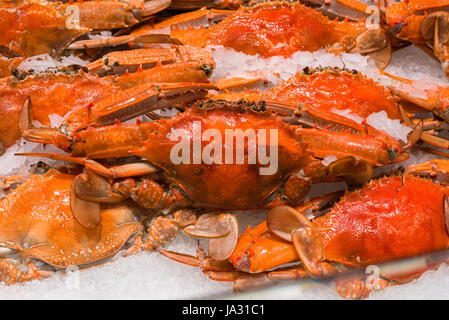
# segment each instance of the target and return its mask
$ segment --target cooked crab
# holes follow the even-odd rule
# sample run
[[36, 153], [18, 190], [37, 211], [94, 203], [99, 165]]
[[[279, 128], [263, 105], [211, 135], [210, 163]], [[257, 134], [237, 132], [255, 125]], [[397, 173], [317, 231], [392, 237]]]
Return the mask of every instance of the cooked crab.
[[2, 217], [0, 224], [0, 281], [9, 285], [20, 282], [45, 278], [55, 274], [63, 274], [70, 267], [76, 266], [82, 268], [103, 264], [122, 252], [127, 254], [138, 248], [143, 247], [142, 239], [143, 227], [139, 219], [145, 212], [133, 202], [128, 201], [112, 204], [102, 204], [100, 209], [101, 221], [97, 227], [88, 229], [84, 227], [74, 219], [70, 208], [71, 186], [76, 175], [59, 171], [55, 169], [50, 169], [45, 173], [34, 173], [22, 184], [0, 201], [0, 213]]
[[[184, 44], [201, 47], [208, 45], [222, 45], [249, 54], [259, 54], [264, 57], [269, 57], [277, 55], [289, 56], [296, 51], [314, 51], [324, 48], [336, 53], [347, 52], [357, 52], [372, 56], [379, 66], [384, 67], [388, 64], [391, 56], [391, 50], [386, 32], [380, 28], [368, 26], [363, 22], [355, 22], [330, 20], [319, 12], [298, 3], [294, 4], [283, 2], [268, 2], [249, 8], [242, 8], [215, 25], [208, 28], [192, 29], [171, 29], [170, 37], [179, 41]], [[105, 46], [109, 43], [114, 43], [114, 37], [107, 40], [87, 40], [73, 43], [70, 48]], [[138, 41], [137, 37], [148, 32], [148, 28], [143, 31], [136, 30], [131, 35], [118, 39], [122, 42]], [[154, 28], [150, 28], [154, 37]], [[183, 21], [176, 20], [176, 24]]]
[[[244, 290], [263, 285], [274, 284], [282, 280], [327, 276], [352, 268], [363, 268], [385, 262], [441, 250], [449, 248], [449, 233], [447, 221], [449, 206], [447, 198], [449, 191], [446, 185], [416, 176], [421, 175], [447, 181], [447, 173], [449, 162], [445, 160], [434, 160], [426, 163], [410, 166], [406, 173], [383, 177], [372, 181], [358, 190], [348, 191], [329, 209], [328, 204], [338, 198], [336, 194], [320, 197], [295, 208], [284, 206], [275, 207], [269, 212], [267, 220], [253, 229], [249, 227], [241, 236], [228, 262], [204, 257], [197, 258], [190, 256], [162, 250], [163, 254], [172, 259], [195, 266], [202, 267], [207, 275], [216, 280], [235, 281], [235, 290]], [[405, 271], [394, 275], [382, 274], [375, 284], [366, 281], [368, 276], [337, 280], [337, 288], [342, 297], [354, 299], [367, 297], [372, 290], [384, 288], [390, 284], [399, 284], [416, 278], [429, 269], [435, 268], [436, 264], [429, 264], [421, 270]], [[273, 269], [294, 261], [301, 264], [279, 269]]]
[[[313, 119], [328, 129], [304, 128], [287, 123], [266, 109], [264, 103], [211, 101], [199, 102], [186, 111], [171, 119], [163, 119], [148, 123], [122, 124], [84, 128], [69, 136], [60, 133], [48, 135], [48, 129], [31, 132], [42, 141], [55, 142], [63, 139], [72, 156], [53, 154], [25, 154], [73, 162], [86, 166], [86, 171], [74, 180], [74, 195], [71, 199], [74, 216], [85, 226], [98, 224], [99, 215], [98, 210], [84, 210], [85, 202], [93, 209], [98, 202], [116, 202], [130, 197], [145, 208], [160, 210], [177, 208], [203, 208], [211, 210], [225, 209], [230, 210], [263, 208], [282, 203], [297, 203], [303, 200], [313, 182], [344, 179], [350, 184], [362, 184], [371, 178], [373, 166], [383, 165], [407, 159], [409, 155], [401, 152], [397, 141], [373, 129], [363, 127], [363, 134], [345, 120], [339, 119], [331, 121], [331, 117], [320, 118], [314, 110], [303, 109], [304, 116]], [[177, 229], [176, 216], [172, 219], [162, 217], [154, 222], [152, 232], [161, 239], [172, 239]], [[193, 235], [212, 233], [209, 237], [218, 237], [210, 228], [216, 228], [217, 223], [227, 225], [230, 218], [215, 218], [200, 220], [186, 231]], [[143, 158], [136, 163], [110, 167], [92, 159], [105, 159], [127, 157], [133, 155]], [[191, 154], [190, 141], [196, 141], [197, 129], [214, 135], [202, 139]], [[339, 158], [326, 168], [316, 157], [323, 158], [333, 153]], [[139, 178], [159, 170], [163, 176], [158, 179]], [[245, 142], [252, 130], [256, 131], [250, 144]], [[221, 136], [229, 135], [229, 131], [236, 133], [230, 137], [217, 140]], [[293, 110], [286, 107], [283, 114], [287, 115]], [[221, 232], [229, 233], [229, 228], [220, 228]], [[305, 142], [312, 153], [306, 151]], [[164, 244], [162, 240], [155, 243]]]

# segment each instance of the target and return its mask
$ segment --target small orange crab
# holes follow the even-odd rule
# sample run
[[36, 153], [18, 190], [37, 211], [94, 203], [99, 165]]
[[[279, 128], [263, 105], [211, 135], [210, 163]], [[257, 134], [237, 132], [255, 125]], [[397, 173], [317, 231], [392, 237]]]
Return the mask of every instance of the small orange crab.
[[[337, 273], [343, 265], [346, 268], [360, 268], [384, 262], [442, 250], [449, 248], [449, 233], [447, 221], [449, 206], [448, 198], [449, 190], [447, 186], [415, 176], [415, 174], [440, 178], [446, 175], [449, 165], [448, 160], [433, 160], [426, 163], [410, 166], [405, 174], [386, 177], [374, 180], [360, 189], [346, 193], [331, 209], [326, 209], [329, 202], [335, 200], [335, 194], [317, 198], [296, 208], [285, 206], [274, 207], [269, 213], [267, 220], [252, 230], [250, 226], [241, 236], [229, 260], [232, 266], [225, 262], [203, 257], [199, 260], [194, 257], [162, 250], [161, 253], [172, 259], [195, 266], [201, 266], [210, 277], [217, 280], [235, 281], [237, 290], [243, 290], [262, 285], [272, 284], [282, 280], [327, 276]], [[354, 299], [367, 297], [374, 287], [363, 278], [337, 281], [337, 288], [342, 297]], [[376, 284], [377, 288], [384, 288], [390, 283], [401, 283], [418, 277], [425, 270], [419, 271], [408, 271], [390, 278], [387, 274], [381, 274]], [[299, 260], [301, 265], [267, 271]], [[427, 269], [436, 268], [434, 264]]]

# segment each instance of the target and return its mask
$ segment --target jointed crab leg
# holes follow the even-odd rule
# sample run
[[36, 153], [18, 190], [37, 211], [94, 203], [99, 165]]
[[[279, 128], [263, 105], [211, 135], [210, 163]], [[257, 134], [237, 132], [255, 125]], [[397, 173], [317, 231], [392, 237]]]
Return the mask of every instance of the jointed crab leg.
[[[124, 121], [151, 111], [171, 106], [175, 104], [189, 101], [203, 97], [207, 94], [207, 89], [215, 89], [215, 87], [209, 84], [199, 83], [185, 83], [157, 84], [149, 83], [139, 86], [130, 88], [109, 97], [92, 106], [81, 108], [70, 114], [66, 119], [66, 126], [72, 134], [88, 126], [99, 126], [111, 124], [118, 120]], [[31, 125], [30, 106], [28, 99], [25, 103], [20, 115], [20, 127], [25, 138], [35, 142], [50, 143], [54, 144], [65, 150], [70, 150], [72, 147], [71, 143], [72, 139], [65, 134], [53, 128], [36, 128]], [[130, 130], [129, 134], [135, 137], [138, 132]], [[99, 128], [97, 132], [101, 133], [103, 129]], [[125, 146], [126, 150], [130, 149], [129, 145]], [[135, 145], [139, 140], [130, 145]], [[102, 143], [108, 143], [107, 140]]]
[[369, 15], [373, 13], [371, 7], [366, 4], [366, 3], [355, 0], [303, 0], [305, 3], [320, 6], [316, 9], [320, 11], [325, 15], [328, 15], [332, 17], [346, 17], [352, 20], [359, 21], [369, 17]]
[[76, 41], [67, 46], [68, 49], [80, 50], [81, 49], [105, 47], [131, 43], [147, 44], [158, 43], [165, 43], [177, 45], [182, 45], [182, 43], [177, 39], [167, 34], [158, 33], [154, 33], [155, 30], [160, 30], [180, 24], [190, 22], [207, 16], [210, 21], [216, 18], [221, 18], [231, 14], [235, 11], [227, 10], [208, 10], [205, 7], [201, 9], [193, 12], [188, 12], [173, 16], [153, 25], [149, 24], [144, 25], [136, 29], [129, 35], [111, 37], [107, 37], [99, 39], [83, 40]]
[[412, 134], [409, 135], [410, 141], [405, 145], [400, 146], [398, 142], [388, 135], [369, 126], [364, 126], [353, 121], [345, 117], [321, 110], [317, 110], [312, 106], [305, 106], [299, 109], [293, 106], [280, 103], [273, 101], [268, 101], [266, 107], [270, 109], [279, 110], [293, 116], [285, 120], [291, 123], [303, 125], [303, 128], [298, 128], [297, 131], [308, 144], [308, 147], [314, 156], [321, 158], [334, 154], [339, 158], [354, 155], [372, 165], [377, 166], [393, 161], [403, 161], [408, 157], [407, 154], [399, 152], [408, 148], [416, 142], [416, 135], [422, 131], [422, 126], [416, 126]]
[[90, 73], [114, 73], [135, 72], [139, 66], [144, 69], [153, 67], [157, 64], [172, 64], [177, 62], [192, 63], [196, 63], [202, 65], [207, 77], [212, 72], [205, 72], [214, 69], [215, 65], [213, 58], [209, 52], [204, 49], [179, 46], [171, 48], [155, 48], [139, 49], [124, 51], [114, 51], [105, 55], [100, 59], [91, 63], [87, 67]]
[[188, 1], [182, 0], [173, 0], [170, 7], [174, 9], [186, 10], [190, 10], [198, 8], [207, 7], [212, 8], [233, 9], [237, 9], [241, 5], [245, 4], [249, 1], [241, 0], [186, 0]]

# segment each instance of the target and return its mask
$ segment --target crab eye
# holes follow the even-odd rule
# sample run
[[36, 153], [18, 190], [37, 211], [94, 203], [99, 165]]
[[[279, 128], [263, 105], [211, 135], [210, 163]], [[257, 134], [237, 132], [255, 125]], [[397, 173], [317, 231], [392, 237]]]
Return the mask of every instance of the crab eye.
[[404, 25], [404, 22], [400, 22], [400, 23], [393, 24], [395, 25], [390, 29], [393, 34], [399, 34], [401, 31]]
[[395, 148], [390, 147], [389, 149], [388, 147], [388, 157], [389, 161], [393, 161], [396, 160], [398, 154], [398, 150]]

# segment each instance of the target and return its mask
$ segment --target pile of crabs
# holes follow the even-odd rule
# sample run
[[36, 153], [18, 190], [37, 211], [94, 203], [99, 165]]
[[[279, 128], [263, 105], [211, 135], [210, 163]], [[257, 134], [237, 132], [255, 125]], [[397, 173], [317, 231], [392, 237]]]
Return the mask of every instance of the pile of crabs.
[[[57, 153], [20, 153], [16, 157], [42, 157], [59, 161], [59, 166], [40, 163], [29, 168], [29, 173], [2, 177], [1, 187], [5, 196], [0, 201], [0, 281], [9, 284], [49, 277], [71, 266], [82, 268], [103, 264], [120, 253], [125, 256], [143, 251], [157, 252], [174, 260], [201, 268], [210, 279], [235, 282], [235, 290], [247, 290], [288, 280], [327, 277], [359, 268], [449, 248], [449, 161], [443, 159], [449, 143], [444, 137], [449, 125], [449, 89], [442, 85], [418, 95], [412, 81], [384, 73], [394, 51], [413, 44], [441, 62], [442, 68], [449, 76], [449, 1], [385, 0], [368, 4], [354, 0], [253, 1], [221, 0], [116, 0], [64, 2], [39, 0], [0, 0], [0, 144], [2, 154], [22, 138], [33, 144], [53, 145], [61, 150]], [[263, 58], [278, 56], [289, 57], [297, 52], [324, 50], [337, 56], [344, 53], [368, 56], [382, 73], [408, 86], [384, 86], [355, 70], [334, 67], [306, 68], [284, 82], [263, 91], [247, 90], [261, 79], [258, 73], [209, 81], [215, 66], [211, 44]], [[394, 275], [381, 274], [374, 287], [362, 276], [336, 281], [337, 290], [345, 298], [365, 298], [374, 290], [411, 280], [437, 264], [418, 271]], [[401, 141], [363, 121], [358, 123], [337, 111], [346, 110], [363, 119], [380, 110], [410, 129], [406, 141]], [[196, 142], [202, 151], [207, 145], [211, 161], [173, 161], [173, 150], [178, 150], [178, 133], [183, 131], [186, 141], [193, 142], [197, 126], [211, 135]], [[62, 66], [41, 72], [19, 68], [30, 57], [46, 54], [57, 60], [70, 56], [89, 62], [85, 65]], [[208, 249], [193, 256], [164, 249], [181, 232], [192, 237], [209, 239]], [[375, 176], [376, 169], [408, 160], [411, 149], [423, 149], [439, 158]], [[267, 220], [240, 233], [239, 224], [232, 211], [267, 209]], [[237, 140], [217, 141], [230, 130], [270, 132], [269, 138], [243, 136], [243, 150], [237, 150]], [[313, 198], [308, 196], [313, 183], [344, 183], [347, 189]], [[277, 150], [276, 171], [261, 175], [268, 165], [263, 157], [250, 158], [253, 150]], [[52, 127], [50, 119], [55, 113], [64, 119], [59, 127]], [[174, 107], [177, 115], [166, 115], [157, 110]], [[225, 161], [221, 155], [231, 153], [231, 161]], [[196, 27], [199, 19], [207, 26]]]

